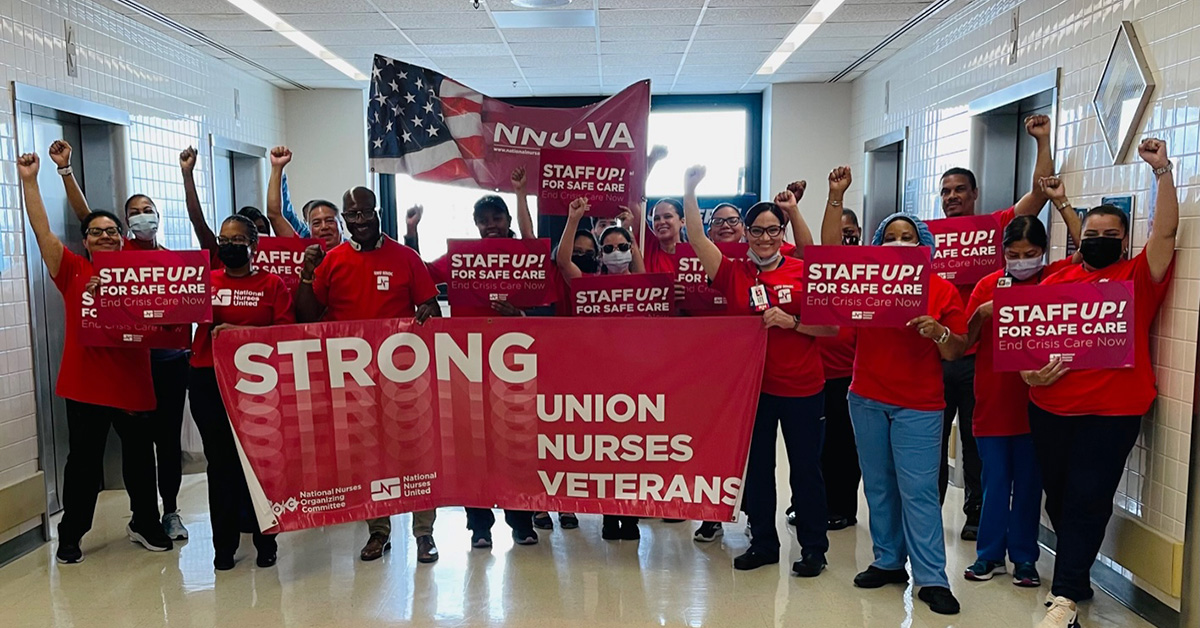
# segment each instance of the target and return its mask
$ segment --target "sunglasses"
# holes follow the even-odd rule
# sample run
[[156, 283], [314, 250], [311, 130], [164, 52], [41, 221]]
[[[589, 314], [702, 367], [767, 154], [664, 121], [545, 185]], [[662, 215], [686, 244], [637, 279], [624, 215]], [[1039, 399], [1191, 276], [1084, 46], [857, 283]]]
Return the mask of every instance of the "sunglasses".
[[626, 252], [630, 251], [631, 247], [630, 243], [622, 243], [617, 245], [605, 245], [601, 248], [604, 254], [610, 254], [614, 252], [614, 250], [618, 250], [622, 252]]

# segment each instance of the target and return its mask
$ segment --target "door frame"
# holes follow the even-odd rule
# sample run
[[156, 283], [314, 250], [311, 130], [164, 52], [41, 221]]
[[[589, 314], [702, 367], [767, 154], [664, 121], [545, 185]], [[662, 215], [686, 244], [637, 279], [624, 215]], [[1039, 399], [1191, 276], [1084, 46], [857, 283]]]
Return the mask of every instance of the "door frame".
[[[39, 106], [113, 125], [120, 158], [114, 166], [114, 186], [118, 196], [124, 196], [130, 187], [131, 158], [129, 148], [130, 113], [119, 109], [14, 81], [12, 87], [18, 153], [31, 152], [42, 154], [46, 147], [33, 146], [33, 106]], [[24, 251], [29, 295], [30, 346], [33, 357], [35, 409], [53, 407], [54, 382], [44, 382], [40, 374], [49, 372], [51, 362], [45, 343], [37, 341], [33, 328], [35, 321], [45, 320], [44, 304], [34, 296], [49, 288], [42, 283], [40, 252], [30, 253], [37, 242], [26, 234]], [[46, 482], [45, 492], [48, 500], [51, 495], [49, 483], [55, 480], [56, 474], [46, 473], [50, 461], [45, 439], [48, 434], [53, 434], [53, 415], [39, 411], [37, 420], [38, 461]], [[43, 533], [45, 538], [49, 538], [50, 505], [48, 501], [43, 518]]]
[[[221, 150], [252, 158], [256, 158], [265, 162], [269, 151], [263, 147], [222, 136], [209, 132], [209, 177], [210, 187], [209, 201], [215, 215], [217, 211], [216, 202], [216, 171], [215, 164], [217, 151]], [[259, 176], [263, 190], [265, 193], [268, 179], [260, 171]], [[235, 195], [233, 203], [232, 213], [236, 213], [240, 209]], [[266, 213], [264, 194], [262, 209], [265, 216]], [[223, 216], [216, 216], [217, 220], [222, 220]]]
[[864, 154], [863, 175], [863, 195], [860, 212], [860, 222], [865, 240], [869, 240], [873, 233], [874, 225], [870, 224], [867, 215], [871, 200], [870, 193], [872, 173], [871, 162], [871, 153], [892, 145], [899, 144], [899, 158], [897, 178], [898, 187], [897, 192], [898, 210], [906, 207], [908, 190], [906, 185], [907, 167], [907, 148], [909, 132], [909, 127], [905, 126], [893, 131], [866, 141], [863, 148]]

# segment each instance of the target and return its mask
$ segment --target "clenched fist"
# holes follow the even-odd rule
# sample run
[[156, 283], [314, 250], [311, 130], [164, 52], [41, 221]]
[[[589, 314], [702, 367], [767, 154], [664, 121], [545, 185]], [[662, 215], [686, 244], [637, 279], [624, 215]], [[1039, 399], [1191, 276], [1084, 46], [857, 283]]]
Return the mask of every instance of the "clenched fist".
[[71, 165], [72, 146], [64, 140], [57, 140], [49, 147], [49, 153], [52, 160], [59, 168], [65, 168]]
[[277, 146], [270, 150], [270, 163], [273, 168], [281, 168], [287, 165], [292, 159], [292, 152], [285, 146]]
[[186, 174], [190, 174], [193, 172], [197, 162], [197, 150], [193, 147], [189, 147], [181, 152], [179, 158], [182, 171]]
[[302, 279], [311, 281], [315, 271], [325, 257], [325, 252], [320, 245], [315, 244], [308, 246], [305, 250], [303, 268], [301, 274]]

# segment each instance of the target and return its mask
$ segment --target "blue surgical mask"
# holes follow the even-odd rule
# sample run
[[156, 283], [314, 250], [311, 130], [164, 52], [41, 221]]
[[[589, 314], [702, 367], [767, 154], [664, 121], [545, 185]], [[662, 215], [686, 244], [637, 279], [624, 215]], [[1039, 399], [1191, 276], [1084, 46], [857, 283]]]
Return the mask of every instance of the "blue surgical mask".
[[1027, 280], [1041, 271], [1044, 266], [1044, 258], [1040, 256], [1035, 258], [1015, 259], [1006, 259], [1006, 272], [1014, 279], [1021, 281]]
[[155, 240], [159, 224], [157, 213], [149, 212], [129, 216], [127, 220], [130, 231], [137, 240], [147, 242], [151, 242]]

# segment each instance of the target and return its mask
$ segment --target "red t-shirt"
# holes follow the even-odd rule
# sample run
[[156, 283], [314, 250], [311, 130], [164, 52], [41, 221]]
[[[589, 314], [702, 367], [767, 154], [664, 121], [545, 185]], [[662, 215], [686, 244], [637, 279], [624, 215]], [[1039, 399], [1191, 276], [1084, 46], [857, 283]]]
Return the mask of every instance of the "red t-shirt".
[[[768, 330], [768, 342], [761, 392], [782, 397], [806, 397], [819, 393], [823, 389], [825, 380], [820, 354], [814, 337], [788, 329], [773, 327]], [[727, 312], [732, 315], [761, 316], [750, 307], [750, 289], [760, 283], [767, 287], [771, 304], [793, 315], [799, 315], [803, 289], [803, 277], [804, 261], [785, 257], [782, 264], [774, 270], [762, 272], [751, 262], [723, 258], [712, 286], [725, 295], [728, 303]]]
[[1156, 283], [1152, 277], [1144, 251], [1133, 259], [1120, 261], [1100, 270], [1089, 271], [1081, 264], [1073, 265], [1042, 280], [1044, 285], [1128, 280], [1134, 282], [1135, 318], [1134, 339], [1135, 361], [1132, 369], [1090, 369], [1070, 371], [1051, 386], [1030, 388], [1030, 399], [1045, 411], [1060, 415], [1140, 416], [1146, 413], [1157, 395], [1155, 375], [1150, 357], [1150, 329], [1167, 291], [1173, 270], [1173, 261], [1163, 281]]
[[[982, 324], [977, 345], [974, 388], [976, 402], [972, 422], [974, 436], [1009, 436], [1026, 434], [1030, 431], [1028, 419], [1029, 388], [1017, 372], [997, 372], [993, 370], [994, 339], [993, 334], [993, 320], [989, 317]], [[1007, 275], [1005, 269], [992, 273], [979, 281], [966, 308], [968, 321], [980, 305], [992, 301], [999, 279]], [[1070, 265], [1072, 261], [1068, 258], [1048, 265], [1040, 274], [1022, 282], [1014, 281], [1014, 285], [1032, 285]]]
[[[851, 392], [875, 401], [921, 411], [941, 410], [945, 408], [942, 362], [936, 343], [930, 339], [921, 337], [914, 328], [862, 327], [858, 331]], [[954, 333], [964, 334], [966, 330], [966, 317], [957, 291], [951, 283], [937, 275], [931, 275], [928, 313]]]
[[295, 323], [290, 291], [277, 275], [257, 270], [245, 277], [229, 277], [224, 269], [211, 272], [211, 290], [213, 309], [213, 322], [198, 324], [192, 346], [191, 366], [199, 368], [212, 368], [213, 364], [211, 329], [216, 325], [227, 324], [242, 326], [265, 326]]
[[662, 249], [658, 241], [651, 232], [648, 236], [643, 254], [646, 273], [670, 273], [673, 277], [678, 275], [679, 261], [683, 253], [677, 248], [675, 253], [668, 253]]
[[[1015, 206], [1007, 209], [992, 213], [999, 221], [999, 228], [1000, 238], [1002, 241], [1004, 228], [1016, 218]], [[975, 284], [965, 284], [956, 286], [959, 292], [962, 304], [966, 304], [970, 301]], [[967, 356], [976, 354], [976, 347], [969, 347], [964, 355]], [[973, 310], [968, 310], [966, 313], [968, 321]], [[1000, 246], [999, 241], [996, 246]]]
[[64, 248], [59, 272], [54, 277], [54, 283], [62, 294], [65, 310], [64, 349], [55, 392], [58, 396], [80, 402], [138, 412], [154, 410], [157, 406], [151, 374], [149, 349], [83, 346], [79, 338], [79, 332], [82, 327], [83, 298], [86, 285], [95, 273], [90, 261]]
[[817, 338], [823, 365], [826, 380], [830, 380], [851, 377], [853, 373], [853, 366], [855, 357], [856, 327], [840, 327], [837, 336]]
[[416, 252], [384, 236], [382, 246], [369, 251], [357, 250], [348, 240], [330, 250], [316, 270], [312, 286], [316, 297], [327, 308], [324, 317], [326, 321], [362, 320], [386, 318], [409, 318], [415, 315], [416, 306], [437, 296], [438, 292], [424, 263]]

